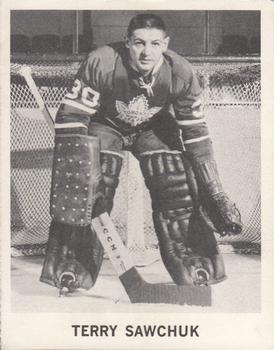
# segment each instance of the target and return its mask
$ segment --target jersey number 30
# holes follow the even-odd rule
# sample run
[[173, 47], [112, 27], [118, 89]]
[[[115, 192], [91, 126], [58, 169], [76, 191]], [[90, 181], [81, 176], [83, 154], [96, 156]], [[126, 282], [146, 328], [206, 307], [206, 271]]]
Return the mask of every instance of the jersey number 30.
[[80, 80], [76, 79], [72, 88], [70, 92], [66, 94], [66, 97], [71, 99], [75, 99], [80, 98], [83, 103], [84, 104], [89, 107], [95, 107], [98, 103], [99, 98], [100, 94], [88, 86], [86, 86], [82, 88]]

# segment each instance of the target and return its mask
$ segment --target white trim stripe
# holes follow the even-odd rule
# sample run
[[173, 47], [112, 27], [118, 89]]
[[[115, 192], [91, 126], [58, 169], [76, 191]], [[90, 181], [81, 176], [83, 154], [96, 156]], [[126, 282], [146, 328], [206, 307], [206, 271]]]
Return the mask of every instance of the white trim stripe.
[[198, 118], [202, 119], [204, 116], [204, 111], [202, 110], [193, 110], [192, 113], [193, 117], [197, 118], [198, 120]]
[[55, 123], [55, 129], [70, 128], [77, 128], [81, 127], [83, 128], [87, 128], [87, 126], [82, 123], [77, 122], [73, 122], [71, 123]]
[[190, 125], [197, 124], [205, 122], [205, 118], [200, 118], [202, 119], [188, 120], [177, 120], [178, 125], [185, 126]]
[[161, 149], [160, 150], [146, 151], [140, 154], [141, 158], [143, 156], [157, 154], [163, 154], [161, 153], [170, 154], [181, 154], [181, 152], [179, 151], [173, 150], [175, 151], [171, 150]]
[[208, 139], [211, 137], [208, 135], [206, 136], [204, 136], [192, 139], [186, 140], [185, 139], [184, 144], [189, 144], [202, 141], [206, 139]]
[[90, 108], [82, 104], [75, 101], [70, 100], [65, 98], [65, 99], [62, 100], [62, 103], [73, 107], [84, 111], [90, 114], [94, 114], [98, 111], [96, 109]]
[[124, 159], [124, 155], [118, 152], [103, 150], [101, 150], [100, 153], [108, 154], [115, 155], [123, 159]]

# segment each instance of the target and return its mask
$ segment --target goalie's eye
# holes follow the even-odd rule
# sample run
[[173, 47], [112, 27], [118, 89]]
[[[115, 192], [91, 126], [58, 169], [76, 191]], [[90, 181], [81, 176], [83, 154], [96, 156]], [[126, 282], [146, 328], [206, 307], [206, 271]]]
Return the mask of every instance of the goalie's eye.
[[159, 47], [160, 46], [160, 42], [153, 42], [152, 45], [154, 47]]
[[135, 41], [134, 44], [135, 46], [140, 47], [144, 46], [144, 43], [141, 41]]

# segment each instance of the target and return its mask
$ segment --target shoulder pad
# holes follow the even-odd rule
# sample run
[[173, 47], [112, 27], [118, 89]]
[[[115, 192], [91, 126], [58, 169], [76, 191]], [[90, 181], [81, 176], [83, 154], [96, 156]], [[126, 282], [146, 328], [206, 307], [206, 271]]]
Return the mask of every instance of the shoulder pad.
[[167, 50], [164, 54], [164, 56], [171, 66], [172, 72], [172, 74], [183, 79], [187, 81], [192, 78], [193, 74], [193, 69], [190, 63], [183, 57], [175, 52], [171, 50]]
[[98, 48], [89, 53], [88, 58], [87, 57], [88, 61], [91, 65], [98, 65], [102, 68], [105, 73], [112, 71], [114, 69], [116, 60], [118, 56], [116, 51], [111, 47], [106, 45]]

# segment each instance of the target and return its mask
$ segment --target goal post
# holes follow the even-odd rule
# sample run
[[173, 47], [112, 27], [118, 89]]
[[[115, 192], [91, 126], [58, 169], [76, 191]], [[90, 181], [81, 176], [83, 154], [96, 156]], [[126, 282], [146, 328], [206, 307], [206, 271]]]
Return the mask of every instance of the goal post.
[[[55, 56], [44, 58], [20, 56], [13, 56], [11, 62], [11, 142], [10, 146], [11, 154], [11, 242], [13, 254], [40, 254], [44, 252], [50, 222], [49, 211], [49, 200], [53, 138], [50, 130], [43, 118], [34, 99], [19, 72], [24, 65], [30, 67], [36, 84], [51, 114], [55, 115], [58, 107], [80, 65], [81, 57], [71, 57]], [[204, 88], [205, 110], [209, 127], [214, 144], [215, 154], [225, 190], [240, 208], [245, 228], [240, 236], [221, 239], [222, 243], [233, 243], [260, 244], [260, 91], [260, 61], [255, 58], [190, 58]], [[132, 252], [136, 263], [140, 264], [148, 257], [159, 254], [157, 241], [151, 217], [151, 204], [149, 195], [139, 171], [139, 165], [131, 155], [126, 154], [112, 214], [113, 221], [121, 236]]]

